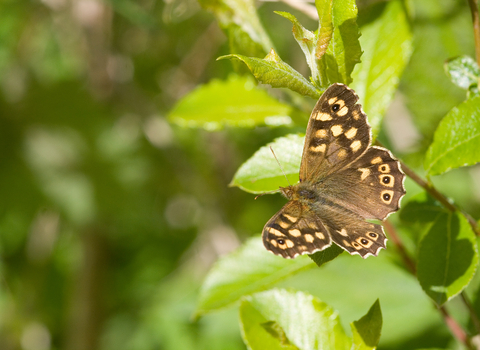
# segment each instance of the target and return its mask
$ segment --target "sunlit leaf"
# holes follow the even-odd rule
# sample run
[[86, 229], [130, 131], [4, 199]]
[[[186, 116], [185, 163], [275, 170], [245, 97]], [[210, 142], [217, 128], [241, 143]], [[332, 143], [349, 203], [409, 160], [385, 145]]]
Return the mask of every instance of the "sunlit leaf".
[[461, 56], [448, 60], [445, 64], [445, 69], [452, 82], [463, 89], [467, 90], [473, 85], [478, 85], [480, 76], [480, 69], [474, 59], [469, 56]]
[[461, 3], [445, 2], [434, 0], [415, 1], [415, 16], [413, 20], [414, 43], [415, 47], [409, 64], [402, 78], [402, 93], [412, 117], [413, 121], [421, 133], [430, 140], [439, 122], [453, 106], [457, 105], [465, 99], [465, 92], [454, 85], [446, 75], [444, 68], [444, 62], [447, 58], [465, 54], [473, 55], [475, 46], [472, 33], [471, 14], [468, 7]]
[[425, 169], [429, 175], [437, 175], [458, 167], [467, 166], [480, 162], [480, 95], [469, 99], [451, 110], [440, 123], [434, 135], [434, 139], [427, 152], [424, 163]]
[[170, 121], [181, 126], [203, 128], [209, 130], [218, 130], [225, 126], [246, 127], [252, 127], [256, 125], [272, 124], [273, 125], [290, 124], [291, 120], [289, 116], [290, 107], [269, 96], [264, 90], [256, 88], [255, 84], [252, 79], [235, 76], [231, 76], [227, 81], [214, 80], [207, 84], [196, 89], [179, 101], [169, 114]]
[[[212, 12], [216, 17], [221, 26], [225, 29], [234, 29], [235, 34], [232, 38], [235, 42], [234, 48], [243, 48], [253, 46], [250, 44], [244, 45], [247, 38], [263, 48], [264, 53], [269, 52], [273, 45], [268, 35], [262, 25], [258, 17], [254, 1], [250, 0], [199, 0], [200, 5], [204, 8]], [[238, 29], [242, 32], [247, 35], [238, 35]], [[242, 50], [242, 53], [247, 54], [249, 53]], [[240, 42], [236, 42], [238, 38], [240, 38]]]
[[412, 50], [412, 35], [409, 22], [403, 2], [395, 0], [377, 7], [379, 14], [375, 19], [361, 27], [362, 33], [360, 40], [364, 52], [361, 63], [357, 65], [353, 74], [354, 81], [351, 87], [355, 90], [366, 113], [374, 135], [378, 133], [385, 112], [392, 100], [404, 69], [409, 60]]
[[[320, 71], [320, 86], [325, 88], [333, 83], [338, 82], [348, 84], [352, 82], [351, 74], [355, 65], [360, 62], [360, 58], [362, 51], [359, 41], [359, 33], [356, 21], [358, 11], [355, 0], [338, 0], [333, 2], [332, 14], [333, 24], [333, 33], [327, 50], [320, 60], [319, 73]], [[327, 17], [326, 30], [327, 34], [330, 26], [328, 22], [328, 1], [321, 0], [317, 0], [316, 3], [317, 10], [321, 19]], [[325, 34], [320, 29], [321, 34]]]
[[478, 262], [478, 253], [475, 235], [467, 219], [459, 213], [444, 213], [437, 216], [437, 217], [419, 243], [418, 256], [417, 275], [421, 285], [425, 292], [434, 300], [437, 305], [441, 305], [459, 293], [468, 285], [476, 270]]
[[270, 85], [276, 88], [288, 88], [293, 91], [300, 93], [302, 95], [309, 96], [315, 99], [319, 98], [320, 94], [311, 83], [293, 68], [281, 60], [277, 53], [272, 49], [268, 55], [263, 59], [233, 54], [220, 57], [217, 59], [235, 58], [240, 60], [245, 63], [257, 80], [261, 83]]
[[351, 348], [352, 342], [342, 328], [338, 314], [329, 306], [310, 295], [305, 293], [274, 289], [247, 297], [242, 302], [240, 309], [240, 318], [244, 340], [250, 349], [270, 349], [269, 345], [273, 345], [272, 349], [283, 349], [282, 345], [287, 349], [317, 349], [346, 350]]
[[316, 52], [316, 35], [312, 32], [304, 28], [298, 21], [296, 17], [291, 14], [287, 12], [275, 12], [278, 14], [288, 19], [292, 22], [293, 26], [292, 31], [295, 39], [304, 53], [307, 63], [310, 69], [313, 80], [317, 82], [318, 74], [318, 70]]
[[[279, 186], [286, 186], [297, 183], [299, 179], [299, 171], [303, 147], [304, 137], [292, 134], [284, 137], [281, 137], [261, 148], [239, 168], [230, 185], [239, 187], [247, 192], [256, 193], [261, 193], [278, 190]], [[271, 149], [274, 151], [280, 165], [276, 161]], [[287, 176], [289, 183], [285, 180], [285, 175]]]
[[319, 17], [319, 25], [318, 34], [315, 53], [316, 58], [320, 60], [325, 53], [332, 39], [334, 27], [333, 26], [332, 10], [333, 8], [333, 0], [316, 0], [316, 6]]
[[197, 316], [226, 306], [237, 301], [243, 296], [251, 294], [266, 289], [277, 282], [303, 270], [315, 267], [311, 260], [305, 256], [301, 256], [294, 259], [284, 259], [274, 255], [266, 250], [263, 245], [260, 236], [249, 240], [237, 251], [219, 259], [210, 271], [205, 280], [202, 286], [196, 312]]

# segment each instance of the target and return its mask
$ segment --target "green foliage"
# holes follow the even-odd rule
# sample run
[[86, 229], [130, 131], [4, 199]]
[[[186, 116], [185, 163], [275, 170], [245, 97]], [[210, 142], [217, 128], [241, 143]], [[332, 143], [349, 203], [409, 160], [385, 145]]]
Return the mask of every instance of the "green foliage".
[[383, 5], [374, 7], [369, 15], [374, 19], [366, 18], [366, 23], [362, 28], [362, 35], [360, 42], [364, 51], [362, 58], [362, 62], [357, 65], [353, 75], [354, 81], [352, 85], [359, 97], [373, 131], [373, 135], [377, 135], [384, 115], [393, 98], [403, 71], [409, 60], [412, 49], [412, 35], [406, 11], [402, 1], [395, 0]]
[[314, 86], [307, 81], [303, 76], [287, 64], [283, 62], [273, 49], [272, 49], [268, 55], [263, 59], [252, 57], [248, 57], [235, 54], [223, 56], [218, 59], [231, 58], [235, 58], [240, 60], [245, 63], [255, 77], [260, 83], [269, 84], [273, 87], [280, 88], [287, 88], [304, 95], [314, 98], [318, 98], [320, 95], [316, 90]]
[[425, 157], [424, 165], [425, 169], [429, 175], [438, 175], [458, 167], [476, 164], [480, 161], [480, 154], [478, 151], [480, 148], [480, 110], [478, 107], [480, 103], [480, 97], [478, 96], [469, 99], [451, 110], [440, 123], [435, 133], [433, 141], [429, 148]]
[[250, 349], [333, 349], [346, 350], [351, 348], [353, 342], [346, 335], [340, 322], [338, 314], [329, 306], [308, 294], [277, 289], [273, 289], [268, 291], [256, 294], [245, 298], [242, 302], [240, 310], [243, 338]]
[[[63, 1], [15, 1], [0, 3], [0, 192], [2, 199], [0, 222], [0, 349], [163, 349], [167, 350], [314, 349], [470, 349], [468, 341], [462, 342], [463, 329], [468, 340], [479, 334], [474, 321], [480, 317], [478, 242], [480, 211], [478, 169], [480, 142], [479, 68], [476, 62], [470, 9], [465, 1], [441, 0], [372, 2], [348, 0], [318, 0], [304, 5], [301, 11], [285, 3], [233, 0], [176, 1], [97, 1], [66, 6]], [[387, 250], [365, 260], [345, 253], [336, 245], [312, 255], [285, 260], [266, 251], [258, 234], [266, 222], [286, 201], [277, 194], [254, 199], [254, 194], [270, 192], [297, 182], [305, 128], [314, 101], [333, 82], [345, 82], [356, 91], [371, 124], [373, 137], [386, 145], [411, 169], [401, 210], [390, 217], [385, 229], [388, 239]]]
[[370, 309], [367, 314], [357, 321], [355, 321], [351, 324], [353, 336], [354, 349], [364, 350], [377, 348], [376, 347], [380, 339], [382, 324], [382, 317], [379, 300], [377, 300]]
[[252, 238], [244, 244], [242, 248], [236, 252], [219, 260], [215, 266], [211, 269], [207, 278], [203, 284], [198, 303], [196, 314], [198, 315], [218, 309], [237, 301], [243, 296], [251, 294], [266, 289], [275, 283], [290, 276], [295, 273], [316, 266], [306, 257], [292, 260], [278, 259], [272, 254], [263, 249], [260, 238]]
[[451, 59], [447, 60], [445, 64], [445, 69], [447, 74], [450, 78], [453, 83], [459, 87], [466, 90], [475, 89], [478, 93], [478, 84], [480, 76], [480, 69], [475, 61], [471, 57], [467, 56], [461, 56]]
[[[213, 81], [193, 91], [172, 109], [169, 115], [170, 121], [184, 127], [192, 127], [203, 128], [211, 131], [220, 129], [225, 126], [238, 127], [251, 127], [264, 124], [275, 125], [290, 124], [291, 120], [288, 115], [291, 109], [288, 105], [283, 104], [269, 96], [265, 91], [255, 88], [255, 84], [251, 79], [232, 76], [226, 81]], [[249, 104], [244, 103], [249, 100]]]
[[[304, 137], [297, 135], [291, 134], [284, 137], [279, 138], [268, 144], [262, 147], [238, 169], [230, 185], [237, 186], [246, 191], [253, 193], [263, 193], [278, 190], [279, 183], [286, 187], [290, 183], [292, 184], [298, 182], [299, 176], [299, 170], [303, 148]], [[278, 161], [282, 167], [281, 169], [273, 156], [272, 151], [273, 150]]]
[[433, 222], [429, 223], [429, 227], [427, 231], [420, 240], [418, 247], [418, 252], [417, 275], [420, 283], [425, 292], [434, 300], [437, 305], [441, 305], [452, 298], [466, 288], [470, 282], [477, 268], [478, 262], [478, 251], [474, 232], [466, 219], [459, 213], [440, 213]]

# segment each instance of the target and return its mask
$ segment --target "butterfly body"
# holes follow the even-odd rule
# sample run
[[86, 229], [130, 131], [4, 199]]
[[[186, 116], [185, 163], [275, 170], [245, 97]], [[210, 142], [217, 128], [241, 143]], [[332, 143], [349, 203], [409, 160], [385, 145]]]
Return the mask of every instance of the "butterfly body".
[[329, 247], [333, 242], [352, 254], [358, 254], [364, 258], [370, 255], [377, 255], [380, 249], [385, 248], [386, 238], [381, 225], [366, 221], [366, 219], [384, 220], [390, 213], [398, 210], [401, 197], [405, 194], [403, 183], [405, 177], [398, 162], [389, 151], [383, 148], [370, 146], [371, 138], [370, 126], [353, 90], [342, 84], [333, 84], [324, 93], [316, 104], [308, 123], [300, 171], [300, 181], [296, 185], [280, 188], [280, 192], [290, 201], [268, 221], [263, 230], [263, 241], [266, 248], [276, 254], [290, 259], [302, 254], [310, 254]]

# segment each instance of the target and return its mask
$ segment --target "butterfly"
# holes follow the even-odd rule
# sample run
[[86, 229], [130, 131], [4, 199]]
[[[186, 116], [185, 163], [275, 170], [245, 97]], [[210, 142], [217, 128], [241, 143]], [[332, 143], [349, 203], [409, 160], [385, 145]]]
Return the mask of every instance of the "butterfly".
[[357, 254], [364, 258], [371, 255], [376, 256], [382, 248], [386, 248], [387, 239], [381, 225], [366, 220], [371, 219], [383, 220], [390, 214], [399, 209], [401, 199], [406, 193], [403, 182], [405, 178], [399, 163], [387, 149], [370, 145], [372, 139], [370, 126], [354, 91], [344, 84], [336, 83], [327, 88], [314, 107], [307, 126], [298, 184], [280, 188], [280, 192], [290, 201], [267, 222], [263, 230], [262, 237], [266, 249], [285, 258], [294, 258], [299, 255], [309, 254], [326, 249], [334, 243], [353, 255]]

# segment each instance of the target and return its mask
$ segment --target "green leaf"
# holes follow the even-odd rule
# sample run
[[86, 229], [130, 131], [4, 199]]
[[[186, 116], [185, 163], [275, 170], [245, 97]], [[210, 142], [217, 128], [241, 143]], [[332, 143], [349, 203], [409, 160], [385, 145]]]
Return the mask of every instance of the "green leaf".
[[271, 349], [267, 345], [274, 344], [273, 349], [285, 349], [280, 346], [286, 346], [286, 349], [299, 349], [346, 350], [351, 348], [352, 342], [342, 328], [338, 314], [330, 307], [307, 293], [274, 289], [247, 297], [243, 300], [240, 309], [240, 318], [243, 338], [249, 349]]
[[333, 31], [334, 31], [332, 14], [333, 6], [333, 0], [316, 0], [316, 6], [319, 17], [319, 24], [318, 35], [316, 46], [315, 54], [317, 59], [320, 60], [326, 52], [331, 41], [333, 36]]
[[209, 272], [202, 286], [196, 312], [196, 316], [219, 309], [237, 301], [243, 296], [251, 294], [266, 289], [275, 283], [301, 271], [315, 267], [315, 266], [308, 257], [301, 256], [294, 259], [284, 259], [274, 255], [266, 250], [263, 245], [260, 236], [249, 240], [239, 249], [233, 253], [219, 259]]
[[468, 90], [471, 86], [476, 85], [478, 86], [480, 75], [480, 69], [474, 59], [468, 56], [461, 56], [459, 57], [453, 58], [446, 61], [445, 66], [445, 70], [447, 74], [453, 83], [459, 87], [463, 89]]
[[257, 349], [261, 350], [265, 349], [272, 350], [298, 350], [298, 347], [290, 343], [288, 338], [282, 328], [274, 321], [270, 321], [248, 301], [243, 301], [240, 306], [239, 310], [240, 316], [242, 339], [243, 338], [249, 349]]
[[412, 197], [402, 209], [400, 213], [400, 219], [405, 222], [410, 223], [423, 223], [423, 224], [432, 222], [436, 219], [438, 215], [447, 213], [448, 211], [435, 200], [425, 192], [422, 192]]
[[309, 255], [309, 256], [319, 267], [328, 262], [334, 259], [339, 255], [344, 252], [344, 250], [335, 244], [331, 244], [333, 245], [323, 251], [319, 251], [313, 254]]
[[356, 68], [353, 74], [354, 82], [351, 87], [355, 90], [366, 113], [374, 136], [378, 133], [385, 112], [392, 100], [404, 69], [409, 60], [412, 50], [412, 36], [408, 18], [402, 1], [395, 0], [383, 5], [376, 6], [373, 14], [377, 17], [361, 27], [362, 35], [360, 42], [364, 51], [361, 62]]
[[480, 161], [480, 95], [467, 100], [458, 106], [453, 108], [443, 119], [435, 132], [434, 139], [427, 152], [424, 164], [424, 168], [429, 176], [441, 174], [455, 168], [472, 165]]
[[319, 98], [320, 94], [313, 85], [298, 72], [281, 60], [277, 53], [272, 49], [268, 55], [263, 59], [234, 54], [219, 57], [218, 59], [235, 58], [245, 63], [257, 80], [261, 83], [270, 85], [276, 88], [288, 88], [293, 91], [300, 93], [302, 95], [309, 96], [315, 99]]
[[299, 45], [303, 52], [306, 58], [307, 63], [310, 69], [313, 81], [318, 82], [318, 70], [316, 52], [316, 37], [314, 33], [304, 28], [298, 21], [295, 16], [287, 12], [280, 12], [274, 11], [283, 17], [288, 19], [292, 22], [293, 26], [292, 31], [295, 39]]
[[414, 1], [415, 9], [415, 15], [413, 19], [413, 25], [415, 48], [408, 67], [405, 71], [402, 80], [402, 91], [413, 121], [421, 133], [430, 140], [439, 122], [448, 112], [452, 107], [457, 105], [465, 99], [465, 92], [451, 83], [444, 70], [444, 62], [446, 58], [465, 54], [474, 55], [474, 45], [473, 35], [465, 35], [472, 32], [471, 14], [468, 7], [461, 3], [445, 2], [433, 0]]
[[[359, 41], [359, 36], [358, 27], [356, 21], [358, 9], [354, 0], [337, 0], [333, 2], [332, 14], [333, 22], [333, 33], [327, 50], [320, 60], [320, 86], [325, 88], [333, 83], [338, 82], [349, 84], [352, 82], [351, 74], [355, 65], [360, 62], [360, 57], [362, 53]], [[329, 32], [331, 24], [328, 23], [328, 2], [324, 0], [316, 0], [317, 11], [321, 20], [327, 18], [325, 31]], [[320, 32], [322, 35], [321, 24], [320, 22]]]
[[[231, 41], [230, 43], [232, 48], [239, 48], [250, 47], [260, 45], [263, 49], [263, 54], [269, 52], [273, 45], [258, 17], [254, 1], [250, 0], [199, 0], [200, 5], [204, 8], [212, 12], [216, 17], [221, 26], [232, 34], [232, 30], [236, 35], [234, 37], [230, 36]], [[252, 44], [246, 44], [246, 38], [252, 41]], [[240, 31], [248, 35], [239, 35], [239, 31]], [[241, 51], [246, 55], [248, 52]], [[241, 42], [236, 42], [238, 38]], [[238, 51], [232, 51], [238, 53]]]
[[368, 312], [368, 313], [359, 320], [351, 323], [351, 327], [353, 335], [353, 345], [352, 350], [364, 350], [375, 349], [380, 339], [383, 320], [379, 300], [377, 299]]
[[421, 240], [419, 244], [418, 255], [417, 276], [423, 289], [429, 297], [434, 300], [437, 305], [441, 305], [462, 291], [469, 283], [475, 273], [478, 262], [478, 253], [475, 235], [470, 226], [467, 219], [459, 213], [441, 213], [436, 219]]
[[[240, 166], [235, 175], [230, 185], [239, 187], [245, 191], [252, 193], [261, 193], [278, 190], [279, 185], [288, 186], [285, 176], [286, 175], [290, 183], [295, 185], [299, 180], [299, 172], [301, 157], [303, 150], [304, 136], [291, 134], [284, 137], [278, 138], [272, 142], [260, 148], [253, 156]], [[270, 148], [272, 148], [282, 168], [278, 164]], [[281, 171], [283, 167], [285, 174]]]
[[213, 80], [207, 84], [196, 89], [180, 100], [170, 113], [168, 117], [171, 122], [184, 127], [195, 127], [210, 130], [218, 130], [225, 126], [246, 127], [267, 124], [273, 125], [290, 124], [291, 120], [289, 116], [290, 107], [269, 96], [264, 90], [256, 88], [253, 79], [231, 75], [227, 81]]

